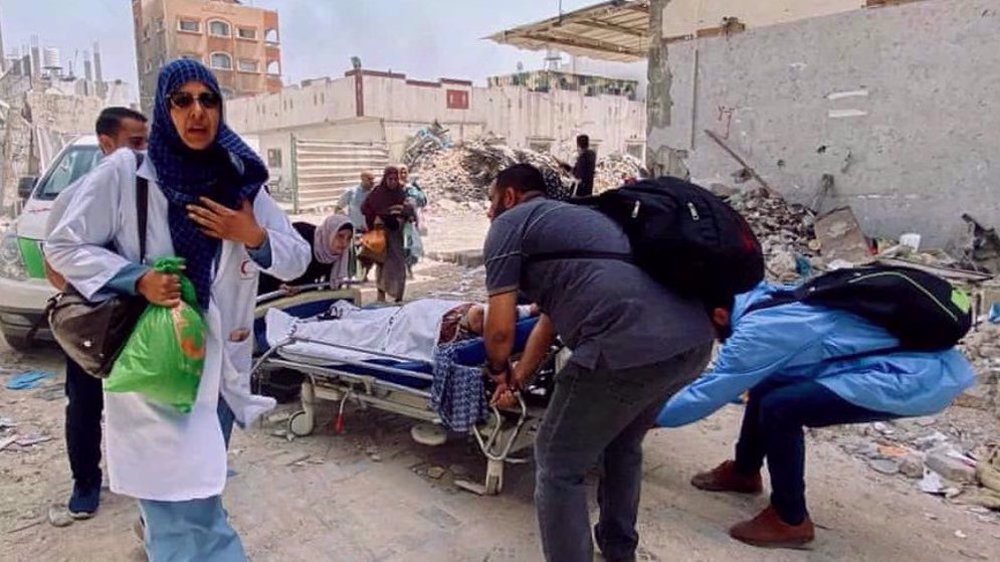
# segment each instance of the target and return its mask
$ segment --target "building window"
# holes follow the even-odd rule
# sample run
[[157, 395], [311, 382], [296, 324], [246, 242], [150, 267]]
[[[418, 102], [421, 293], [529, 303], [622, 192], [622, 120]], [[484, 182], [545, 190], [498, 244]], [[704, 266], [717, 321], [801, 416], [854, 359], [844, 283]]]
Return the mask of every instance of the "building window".
[[267, 149], [267, 166], [270, 168], [278, 168], [282, 167], [282, 152], [280, 148], [275, 149]]
[[448, 109], [459, 109], [464, 110], [469, 109], [469, 92], [460, 90], [447, 90], [446, 95], [446, 105]]
[[212, 53], [210, 60], [212, 69], [232, 70], [232, 60], [229, 54], [225, 53]]
[[241, 39], [256, 40], [257, 34], [257, 30], [253, 28], [238, 27], [238, 37]]
[[271, 60], [267, 65], [267, 73], [271, 75], [280, 75], [280, 63], [275, 60]]
[[278, 30], [273, 28], [265, 30], [265, 41], [269, 43], [275, 43], [275, 44], [279, 42]]
[[228, 37], [232, 36], [229, 24], [223, 21], [215, 20], [208, 23], [209, 34], [213, 36]]
[[200, 33], [200, 22], [197, 20], [184, 19], [180, 19], [178, 23], [178, 30], [180, 31], [194, 33]]
[[240, 59], [238, 63], [238, 67], [239, 71], [244, 72], [255, 73], [259, 72], [259, 62], [255, 60], [244, 59]]
[[644, 160], [645, 144], [642, 142], [626, 142], [626, 153], [641, 161]]

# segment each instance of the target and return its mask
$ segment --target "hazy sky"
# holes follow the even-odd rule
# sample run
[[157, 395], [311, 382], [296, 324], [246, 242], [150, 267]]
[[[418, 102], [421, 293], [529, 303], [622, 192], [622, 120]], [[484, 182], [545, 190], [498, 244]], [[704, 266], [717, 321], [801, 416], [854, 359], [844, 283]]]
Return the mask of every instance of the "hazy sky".
[[[542, 66], [544, 53], [524, 51], [480, 39], [494, 32], [558, 14], [558, 0], [247, 0], [243, 3], [279, 11], [284, 81], [292, 84], [311, 77], [340, 76], [350, 68], [350, 56], [359, 56], [365, 68], [401, 72], [416, 79], [465, 78], [481, 82], [489, 75], [514, 72], [520, 60], [528, 70]], [[0, 0], [0, 21], [6, 50], [28, 44], [31, 34], [39, 35], [42, 46], [59, 47], [64, 67], [79, 49], [81, 60], [74, 65], [77, 74], [82, 76], [82, 51], [100, 40], [105, 79], [120, 78], [134, 85], [136, 81], [135, 54], [130, 0]], [[563, 0], [564, 12], [593, 4], [599, 0]]]

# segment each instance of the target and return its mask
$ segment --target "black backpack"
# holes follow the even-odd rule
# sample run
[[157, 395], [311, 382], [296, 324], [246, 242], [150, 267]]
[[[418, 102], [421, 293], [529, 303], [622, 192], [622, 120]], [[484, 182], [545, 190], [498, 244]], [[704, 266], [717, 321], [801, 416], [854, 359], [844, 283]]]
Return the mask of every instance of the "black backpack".
[[723, 200], [706, 189], [674, 177], [661, 177], [607, 191], [596, 196], [572, 200], [572, 202], [599, 210], [620, 225], [631, 242], [632, 254], [577, 251], [547, 253], [528, 256], [528, 261], [583, 258], [619, 259], [633, 262], [660, 283], [682, 295], [710, 301], [748, 291], [761, 282], [764, 276], [764, 260], [760, 244], [745, 219]]
[[751, 306], [745, 314], [759, 310], [796, 302], [829, 307], [848, 311], [884, 328], [901, 341], [900, 349], [923, 351], [936, 351], [952, 348], [968, 333], [972, 326], [971, 301], [969, 296], [940, 277], [913, 268], [888, 266], [869, 267], [836, 270], [817, 277], [792, 290], [776, 294], [770, 299]]

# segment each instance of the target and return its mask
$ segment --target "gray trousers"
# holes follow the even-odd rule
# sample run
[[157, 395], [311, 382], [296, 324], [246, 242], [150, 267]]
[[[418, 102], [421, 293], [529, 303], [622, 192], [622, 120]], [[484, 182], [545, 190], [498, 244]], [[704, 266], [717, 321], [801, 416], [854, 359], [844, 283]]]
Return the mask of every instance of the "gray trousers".
[[665, 362], [626, 370], [611, 370], [602, 364], [592, 371], [570, 362], [557, 376], [554, 393], [536, 437], [535, 454], [537, 466], [535, 500], [545, 558], [551, 562], [592, 562], [594, 553], [584, 480], [588, 470], [600, 461], [603, 469], [598, 490], [600, 517], [594, 533], [605, 559], [613, 562], [634, 560], [639, 536], [635, 528], [640, 496], [642, 473], [642, 441], [668, 398], [702, 373], [710, 357], [711, 345], [705, 345], [680, 354]]

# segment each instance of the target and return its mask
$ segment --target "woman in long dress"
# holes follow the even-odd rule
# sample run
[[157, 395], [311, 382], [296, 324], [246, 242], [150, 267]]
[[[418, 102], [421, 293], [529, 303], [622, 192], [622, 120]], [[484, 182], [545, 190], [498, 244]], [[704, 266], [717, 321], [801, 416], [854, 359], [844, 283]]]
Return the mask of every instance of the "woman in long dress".
[[362, 213], [365, 217], [368, 229], [382, 228], [386, 236], [386, 248], [380, 264], [376, 264], [376, 279], [378, 302], [386, 302], [388, 296], [398, 303], [403, 300], [407, 276], [404, 231], [405, 224], [413, 218], [414, 212], [412, 203], [407, 202], [406, 193], [401, 182], [398, 169], [392, 166], [385, 168], [381, 182], [369, 195], [362, 207]]

